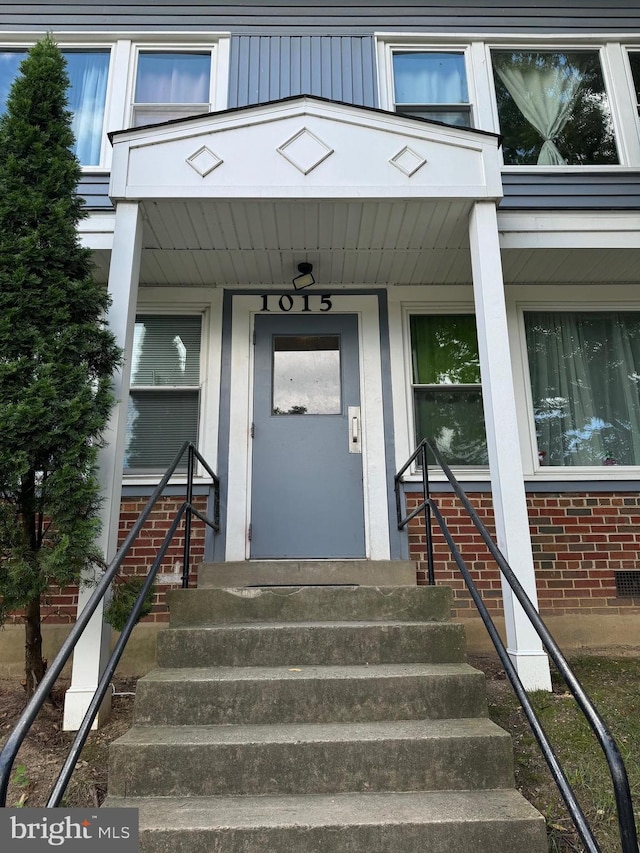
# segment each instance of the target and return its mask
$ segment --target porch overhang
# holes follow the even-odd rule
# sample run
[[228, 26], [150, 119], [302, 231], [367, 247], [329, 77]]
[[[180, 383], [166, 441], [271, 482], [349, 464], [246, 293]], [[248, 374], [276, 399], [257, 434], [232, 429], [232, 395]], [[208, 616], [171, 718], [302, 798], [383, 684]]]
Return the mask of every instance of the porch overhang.
[[141, 283], [167, 285], [288, 285], [299, 261], [312, 261], [317, 279], [325, 284], [413, 284], [470, 281], [468, 218], [475, 201], [498, 200], [502, 194], [497, 135], [439, 124], [386, 112], [306, 96], [114, 133], [111, 137], [114, 149], [110, 194], [114, 202], [139, 202], [144, 222]]

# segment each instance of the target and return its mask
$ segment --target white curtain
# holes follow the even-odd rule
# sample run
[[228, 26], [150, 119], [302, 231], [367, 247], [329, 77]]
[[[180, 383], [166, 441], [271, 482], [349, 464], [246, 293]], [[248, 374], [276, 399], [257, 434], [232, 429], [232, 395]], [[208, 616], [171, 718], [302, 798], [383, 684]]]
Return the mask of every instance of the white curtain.
[[565, 54], [534, 54], [527, 62], [522, 54], [506, 54], [496, 53], [493, 57], [495, 70], [522, 114], [543, 138], [544, 142], [537, 161], [539, 165], [564, 165], [566, 162], [554, 142], [571, 116], [575, 99], [579, 91], [582, 78], [581, 71], [567, 60]]
[[75, 152], [83, 166], [99, 165], [103, 134], [104, 116], [110, 55], [108, 51], [74, 52], [65, 52], [70, 83], [69, 92], [69, 107], [73, 114], [72, 126], [76, 141]]
[[566, 312], [525, 314], [527, 342], [539, 455], [542, 464], [575, 466], [594, 465], [640, 465], [640, 314], [585, 312], [577, 314]]
[[210, 54], [188, 53], [156, 53], [151, 52], [139, 54], [135, 99], [136, 103], [173, 104], [201, 104], [209, 102]]

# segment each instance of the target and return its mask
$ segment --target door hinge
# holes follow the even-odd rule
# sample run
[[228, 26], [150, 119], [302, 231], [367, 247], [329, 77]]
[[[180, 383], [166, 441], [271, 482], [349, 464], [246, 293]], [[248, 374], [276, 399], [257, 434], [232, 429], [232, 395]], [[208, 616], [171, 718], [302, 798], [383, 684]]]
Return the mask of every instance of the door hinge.
[[250, 437], [253, 438], [255, 437], [255, 423], [252, 423], [250, 429]]
[[252, 539], [252, 524], [249, 524], [248, 529], [248, 540], [251, 541]]
[[256, 332], [254, 328], [252, 335], [252, 340], [254, 347], [256, 343]]

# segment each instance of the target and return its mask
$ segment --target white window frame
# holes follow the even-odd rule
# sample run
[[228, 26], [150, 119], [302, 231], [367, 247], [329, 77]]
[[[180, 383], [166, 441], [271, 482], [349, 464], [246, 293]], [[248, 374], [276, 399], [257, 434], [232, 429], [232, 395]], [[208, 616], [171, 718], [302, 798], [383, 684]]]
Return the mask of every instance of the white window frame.
[[[211, 51], [210, 110], [226, 110], [228, 99], [230, 44], [230, 32], [207, 33], [175, 32], [164, 38], [157, 32], [140, 31], [109, 33], [91, 31], [53, 32], [54, 41], [63, 49], [111, 50], [104, 119], [100, 164], [82, 167], [83, 172], [92, 174], [109, 172], [112, 158], [112, 149], [107, 137], [108, 132], [129, 128], [132, 112], [135, 73], [137, 66], [137, 55], [140, 50], [155, 50], [166, 52]], [[45, 30], [25, 32], [0, 32], [0, 48], [27, 50], [46, 35]]]
[[[219, 70], [217, 66], [218, 45], [210, 42], [195, 42], [187, 44], [171, 43], [159, 41], [132, 44], [129, 74], [129, 88], [127, 102], [128, 112], [125, 127], [134, 127], [135, 107], [144, 103], [136, 104], [135, 97], [135, 92], [138, 70], [138, 61], [141, 54], [148, 53], [206, 53], [210, 54], [211, 69], [209, 85], [208, 100], [200, 110], [200, 103], [187, 104], [177, 103], [173, 104], [157, 103], [159, 111], [165, 108], [168, 112], [172, 107], [193, 107], [193, 112], [185, 113], [185, 117], [222, 108], [216, 105], [220, 100], [218, 89], [218, 82]], [[223, 100], [226, 107], [226, 88]], [[171, 115], [169, 119], [175, 119], [176, 115]]]
[[565, 297], [555, 301], [551, 293], [554, 289], [557, 296], [558, 286], [529, 286], [519, 286], [515, 301], [510, 301], [508, 309], [513, 369], [516, 388], [516, 405], [521, 439], [525, 480], [529, 482], [553, 481], [579, 482], [584, 480], [599, 481], [637, 481], [640, 477], [640, 465], [630, 466], [557, 466], [541, 465], [538, 456], [533, 398], [526, 341], [524, 314], [530, 312], [552, 312], [585, 313], [590, 311], [603, 313], [627, 311], [640, 314], [640, 303], [629, 300], [628, 289], [623, 286], [611, 288], [610, 298], [606, 301], [601, 299], [602, 287], [598, 285], [587, 285], [580, 289], [582, 298], [573, 296], [571, 285], [561, 289], [560, 295]]
[[[179, 289], [180, 302], [167, 302], [167, 288], [155, 287], [145, 287], [140, 294], [140, 301], [136, 307], [135, 315], [168, 316], [201, 316], [200, 370], [199, 383], [198, 450], [215, 472], [218, 468], [217, 454], [219, 419], [219, 397], [216, 391], [221, 366], [222, 310], [222, 290], [187, 287]], [[126, 468], [123, 474], [123, 485], [147, 486], [157, 484], [163, 472], [147, 472], [128, 473]], [[201, 465], [197, 463], [195, 476], [198, 483], [211, 483], [211, 478]], [[186, 483], [186, 474], [178, 472], [172, 479], [172, 484]], [[216, 377], [213, 383], [209, 382], [210, 377]], [[197, 386], [188, 386], [189, 390], [194, 390]], [[128, 392], [136, 389], [132, 384]]]
[[[469, 82], [470, 78], [469, 53], [468, 47], [427, 47], [414, 46], [406, 49], [391, 49], [390, 54], [390, 59], [392, 74], [389, 82], [394, 111], [402, 115], [411, 115], [411, 111], [406, 111], [396, 104], [394, 93], [395, 89], [393, 77], [393, 57], [402, 54], [423, 54], [427, 53], [436, 55], [444, 53], [459, 55], [463, 57], [467, 87], [468, 101], [460, 105], [442, 103], [442, 105], [425, 101], [415, 105], [418, 107], [423, 106], [427, 109], [432, 108], [434, 112], [438, 111], [438, 107], [442, 107], [441, 111], [456, 111], [469, 113], [469, 128], [474, 128], [475, 112]], [[428, 119], [428, 115], [422, 117]]]
[[[203, 387], [202, 374], [204, 362], [202, 353], [204, 338], [205, 315], [203, 311], [196, 311], [183, 308], [175, 310], [160, 310], [156, 308], [147, 310], [139, 306], [136, 309], [135, 322], [140, 316], [153, 317], [167, 317], [174, 318], [187, 317], [191, 318], [196, 317], [200, 319], [200, 355], [198, 369], [198, 383], [193, 385], [138, 385], [131, 382], [129, 389], [129, 400], [133, 393], [157, 392], [169, 394], [183, 392], [197, 393], [198, 403], [197, 409], [198, 413], [196, 431], [196, 445], [200, 446], [201, 433], [203, 428], [202, 415], [202, 399]], [[123, 475], [127, 482], [131, 482], [131, 478], [148, 477], [160, 478], [165, 470], [160, 468], [146, 471], [142, 470], [132, 470], [125, 467]]]
[[[81, 50], [109, 52], [109, 65], [104, 113], [103, 118], [103, 125], [99, 163], [92, 165], [81, 165], [82, 172], [93, 173], [105, 171], [107, 162], [110, 158], [110, 148], [107, 136], [107, 122], [110, 110], [111, 93], [113, 85], [114, 59], [113, 40], [103, 41], [85, 39], [76, 41], [72, 41], [57, 34], [53, 36], [61, 51]], [[27, 51], [46, 33], [41, 33], [33, 37], [25, 38], [25, 34], [20, 34], [21, 39], [13, 41], [6, 37], [6, 34], [0, 33], [0, 49], [4, 50]]]
[[491, 50], [572, 51], [582, 50], [598, 52], [612, 119], [619, 160], [619, 164], [603, 165], [531, 166], [503, 166], [503, 172], [520, 173], [527, 172], [558, 174], [565, 171], [575, 173], [636, 171], [640, 163], [640, 127], [627, 53], [631, 50], [640, 51], [640, 36], [635, 39], [613, 33], [571, 37], [556, 35], [531, 37], [523, 34], [446, 34], [386, 33], [375, 33], [380, 108], [395, 112], [392, 53], [400, 51], [465, 51], [468, 89], [474, 129], [500, 133], [491, 58]]
[[[389, 310], [392, 387], [394, 400], [396, 447], [396, 470], [403, 465], [416, 448], [416, 434], [410, 317], [416, 315], [430, 315], [435, 316], [459, 314], [476, 316], [474, 301], [465, 294], [460, 294], [460, 301], [452, 301], [449, 295], [440, 300], [440, 288], [434, 288], [434, 301], [420, 302], [402, 298], [403, 294], [399, 294], [399, 301], [390, 300]], [[457, 465], [451, 467], [458, 478], [465, 481], [485, 482], [490, 479], [489, 465], [461, 466]], [[408, 481], [422, 481], [422, 473], [415, 463], [404, 478]], [[433, 474], [430, 467], [430, 478], [437, 482], [447, 479], [438, 467], [433, 467]], [[396, 345], [398, 335], [401, 339], [401, 346]]]
[[378, 89], [381, 108], [396, 112], [394, 92], [393, 65], [393, 55], [397, 53], [458, 53], [464, 56], [469, 101], [470, 127], [478, 129], [478, 99], [473, 64], [471, 60], [472, 47], [468, 41], [450, 43], [434, 41], [427, 41], [423, 38], [402, 39], [398, 41], [377, 36]]
[[507, 43], [487, 44], [487, 64], [490, 74], [491, 100], [494, 117], [495, 132], [501, 133], [499, 121], [492, 60], [492, 52], [515, 50], [537, 52], [575, 52], [594, 53], [598, 55], [605, 91], [608, 100], [619, 163], [614, 164], [589, 164], [581, 165], [569, 164], [561, 166], [542, 166], [533, 164], [524, 166], [503, 164], [503, 171], [516, 174], [526, 171], [530, 172], [556, 174], [563, 171], [619, 171], [625, 164], [628, 154], [620, 115], [618, 95], [619, 90], [613, 90], [611, 69], [606, 48], [602, 40], [595, 43], [574, 43], [562, 41], [541, 43], [537, 41], [528, 41], [524, 43]]

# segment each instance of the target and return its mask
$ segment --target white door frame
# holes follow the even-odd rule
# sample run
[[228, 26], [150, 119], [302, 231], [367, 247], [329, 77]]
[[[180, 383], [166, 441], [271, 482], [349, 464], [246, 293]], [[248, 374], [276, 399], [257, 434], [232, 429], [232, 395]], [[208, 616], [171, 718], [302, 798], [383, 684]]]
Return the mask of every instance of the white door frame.
[[[358, 315], [361, 398], [363, 483], [364, 497], [366, 557], [375, 560], [389, 559], [390, 553], [386, 461], [384, 429], [378, 296], [371, 295], [344, 295], [334, 291], [331, 295], [331, 313], [349, 313]], [[233, 296], [232, 302], [229, 446], [227, 519], [225, 561], [248, 560], [250, 543], [248, 533], [251, 498], [251, 444], [250, 427], [252, 420], [253, 392], [253, 331], [255, 315], [261, 312], [263, 298], [261, 294]], [[295, 306], [287, 314], [304, 314], [301, 294], [291, 294]], [[319, 305], [322, 293], [306, 291], [313, 311], [314, 301]], [[280, 294], [269, 294], [270, 305], [276, 310]]]

